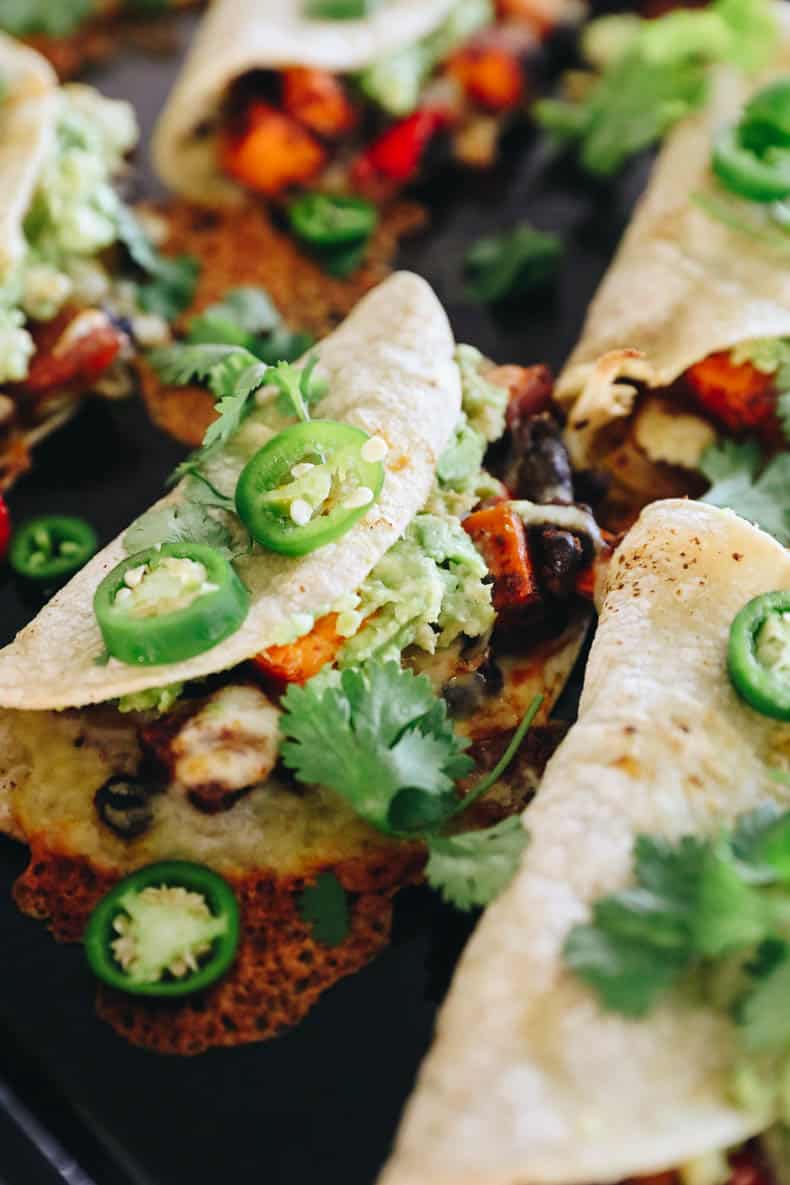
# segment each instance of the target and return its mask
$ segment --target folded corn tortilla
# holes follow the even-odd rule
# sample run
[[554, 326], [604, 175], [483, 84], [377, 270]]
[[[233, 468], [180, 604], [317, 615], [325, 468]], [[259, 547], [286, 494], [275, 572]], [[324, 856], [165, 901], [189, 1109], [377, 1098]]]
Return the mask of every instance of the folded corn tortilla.
[[[222, 643], [186, 661], [163, 666], [133, 667], [114, 660], [98, 666], [104, 647], [93, 610], [93, 596], [103, 577], [127, 555], [120, 535], [70, 581], [0, 655], [0, 707], [42, 709], [72, 707], [105, 701], [123, 695], [232, 668], [278, 640], [297, 614], [320, 616], [345, 592], [354, 591], [426, 502], [435, 474], [436, 459], [449, 440], [462, 408], [460, 376], [453, 358], [454, 340], [445, 312], [427, 283], [411, 273], [398, 273], [365, 298], [342, 325], [319, 345], [319, 372], [328, 379], [328, 394], [317, 407], [317, 416], [352, 423], [388, 441], [387, 472], [381, 496], [370, 513], [342, 538], [298, 559], [263, 551], [238, 560], [237, 567], [251, 594], [251, 608], [242, 627]], [[213, 466], [212, 479], [231, 494], [244, 463], [273, 434], [253, 412]], [[184, 492], [179, 488], [170, 497], [177, 501]]]
[[43, 166], [51, 150], [54, 139], [57, 113], [57, 78], [47, 61], [39, 54], [0, 32], [0, 77], [3, 81], [5, 93], [0, 109], [0, 175], [3, 179], [0, 195], [0, 285], [5, 282], [24, 252], [23, 222], [28, 210]]
[[721, 125], [735, 121], [744, 102], [770, 80], [790, 70], [790, 15], [783, 4], [778, 12], [781, 34], [773, 67], [756, 83], [729, 69], [721, 69], [714, 77], [711, 101], [705, 111], [679, 125], [662, 150], [648, 186], [614, 260], [591, 305], [581, 337], [557, 382], [556, 397], [570, 411], [566, 441], [575, 464], [591, 464], [600, 458], [599, 435], [607, 425], [630, 414], [635, 402], [634, 379], [652, 388], [665, 388], [697, 361], [752, 339], [790, 335], [790, 271], [788, 254], [728, 226], [710, 216], [692, 199], [718, 192], [709, 168], [713, 134]]
[[771, 799], [787, 807], [790, 792], [767, 774], [790, 757], [790, 727], [754, 713], [737, 697], [726, 674], [725, 659], [729, 626], [740, 607], [757, 594], [790, 586], [790, 553], [736, 515], [698, 503], [672, 500], [651, 504], [614, 555], [585, 681], [578, 721], [549, 764], [540, 793], [522, 817], [532, 838], [515, 881], [485, 915], [462, 959], [381, 1185], [589, 1185], [672, 1168], [707, 1151], [737, 1144], [766, 1126], [763, 1118], [735, 1108], [727, 1092], [736, 1036], [727, 1018], [675, 995], [642, 1021], [602, 1012], [593, 993], [563, 966], [561, 949], [571, 927], [587, 918], [591, 902], [630, 882], [633, 840], [639, 832], [672, 838], [691, 832], [709, 833], [732, 824], [737, 815]]
[[[317, 68], [340, 74], [359, 71], [436, 31], [458, 0], [381, 0], [365, 18], [356, 20], [317, 20], [305, 16], [305, 0], [217, 0], [203, 21], [183, 71], [167, 103], [152, 140], [154, 166], [170, 189], [196, 202], [208, 205], [221, 205], [240, 200], [244, 191], [218, 170], [216, 126], [223, 102], [232, 83], [248, 71], [300, 66]], [[578, 15], [578, 0], [536, 0], [536, 12], [546, 20], [558, 21]]]

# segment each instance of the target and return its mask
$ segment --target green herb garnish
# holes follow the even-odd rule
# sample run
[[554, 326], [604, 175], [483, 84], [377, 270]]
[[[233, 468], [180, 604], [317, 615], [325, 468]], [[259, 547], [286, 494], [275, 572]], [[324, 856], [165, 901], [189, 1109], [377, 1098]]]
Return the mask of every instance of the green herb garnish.
[[578, 143], [581, 163], [588, 172], [603, 177], [614, 175], [632, 155], [658, 141], [679, 119], [702, 106], [708, 95], [710, 66], [718, 62], [729, 62], [748, 72], [756, 70], [770, 57], [777, 38], [776, 21], [766, 0], [717, 0], [703, 12], [676, 11], [654, 21], [643, 21], [618, 42], [617, 51], [600, 74], [590, 73], [587, 89], [579, 100], [543, 100], [534, 105], [535, 118], [562, 144]]
[[335, 947], [344, 941], [350, 930], [350, 915], [347, 894], [335, 875], [328, 870], [320, 873], [315, 882], [304, 889], [297, 902], [301, 919], [311, 926], [314, 939], [328, 947]]
[[304, 7], [305, 15], [313, 19], [330, 20], [342, 20], [361, 19], [367, 16], [377, 7], [380, 0], [305, 0]]
[[200, 263], [191, 256], [184, 255], [174, 258], [163, 256], [157, 251], [139, 220], [129, 208], [119, 202], [116, 211], [116, 225], [119, 238], [126, 248], [132, 261], [151, 278], [138, 286], [138, 301], [146, 311], [162, 316], [166, 321], [173, 321], [186, 309], [193, 300], [201, 267]]
[[[675, 842], [642, 835], [635, 840], [633, 886], [593, 903], [591, 921], [572, 928], [564, 947], [564, 962], [594, 990], [603, 1008], [636, 1018], [647, 1015], [674, 987], [685, 983], [695, 996], [728, 1011], [738, 1027], [742, 1052], [747, 1056], [790, 1058], [790, 1010], [786, 1007], [790, 985], [790, 813], [769, 803], [739, 818], [734, 830], [705, 839], [688, 835]], [[743, 1064], [737, 1077], [744, 1083]]]
[[698, 467], [711, 483], [711, 487], [701, 500], [715, 506], [729, 508], [775, 537], [783, 545], [790, 546], [790, 452], [782, 453], [764, 465], [760, 445], [754, 440], [739, 442], [725, 439], [708, 447], [703, 454]]
[[480, 239], [468, 250], [465, 259], [465, 270], [467, 278], [467, 292], [473, 298], [485, 303], [492, 303], [507, 297], [522, 295], [545, 285], [556, 277], [564, 254], [564, 244], [557, 234], [537, 230], [528, 223], [523, 222], [511, 230]]
[[168, 347], [151, 353], [150, 361], [164, 382], [176, 385], [185, 385], [194, 381], [204, 382], [218, 399], [215, 408], [219, 417], [209, 425], [200, 448], [178, 466], [173, 476], [177, 479], [200, 468], [206, 459], [232, 437], [254, 405], [254, 396], [262, 386], [271, 383], [277, 387], [285, 403], [281, 409], [307, 419], [306, 409], [326, 394], [326, 383], [313, 372], [318, 358], [312, 357], [301, 370], [283, 361], [275, 366], [268, 366], [246, 349], [237, 346], [202, 344], [185, 344]]
[[289, 330], [282, 322], [280, 314], [266, 291], [260, 287], [248, 286], [229, 290], [221, 301], [207, 307], [203, 312], [191, 320], [186, 336], [188, 344], [205, 344], [230, 345], [244, 348], [271, 367], [281, 361], [292, 362], [304, 355], [314, 343], [313, 337], [305, 332]]
[[443, 700], [436, 697], [426, 676], [418, 676], [394, 662], [373, 662], [342, 671], [337, 685], [318, 690], [309, 684], [290, 686], [283, 700], [281, 758], [303, 783], [324, 785], [344, 797], [361, 817], [385, 834], [428, 841], [430, 856], [426, 872], [430, 883], [462, 908], [486, 904], [512, 875], [528, 837], [512, 823], [462, 835], [441, 836], [440, 831], [492, 785], [514, 754], [542, 701], [538, 696], [519, 727], [502, 761], [463, 798], [459, 798], [454, 783], [471, 772], [473, 761], [464, 753], [469, 743], [456, 734]]
[[0, 0], [0, 28], [15, 36], [28, 36], [37, 34], [55, 37], [66, 37], [76, 31], [82, 23], [95, 12], [92, 0], [18, 0]]
[[280, 316], [268, 295], [263, 289], [249, 286], [232, 289], [227, 292], [222, 301], [210, 305], [200, 314], [192, 318], [187, 333], [187, 340], [193, 344], [225, 344], [244, 347], [254, 352], [255, 336], [273, 331], [280, 324]]

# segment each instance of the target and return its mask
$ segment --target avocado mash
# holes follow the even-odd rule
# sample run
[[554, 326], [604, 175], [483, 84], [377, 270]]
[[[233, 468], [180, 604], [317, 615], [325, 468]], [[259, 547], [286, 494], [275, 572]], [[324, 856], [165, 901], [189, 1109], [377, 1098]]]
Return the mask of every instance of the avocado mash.
[[98, 275], [107, 275], [96, 256], [117, 241], [120, 200], [112, 185], [112, 178], [137, 140], [137, 127], [132, 108], [127, 102], [106, 99], [89, 87], [75, 84], [61, 88], [58, 97], [60, 109], [51, 156], [43, 171], [24, 224], [27, 252], [12, 272], [0, 279], [0, 382], [24, 380], [35, 345], [25, 325], [26, 318], [48, 321], [83, 287], [88, 262], [94, 289]]
[[407, 116], [418, 106], [423, 86], [432, 71], [478, 31], [494, 21], [495, 13], [491, 0], [459, 0], [439, 29], [414, 45], [407, 46], [377, 61], [358, 75], [358, 82], [363, 92], [392, 116]]

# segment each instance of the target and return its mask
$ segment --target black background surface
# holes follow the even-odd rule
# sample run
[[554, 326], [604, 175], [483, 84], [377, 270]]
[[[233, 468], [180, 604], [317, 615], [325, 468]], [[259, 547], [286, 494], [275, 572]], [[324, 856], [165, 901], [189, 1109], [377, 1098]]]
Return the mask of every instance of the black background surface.
[[[47, 1185], [60, 1179], [81, 1185], [87, 1172], [100, 1185], [211, 1185], [231, 1179], [278, 1185], [307, 1185], [318, 1177], [328, 1184], [371, 1185], [387, 1151], [454, 964], [473, 922], [443, 907], [425, 890], [410, 890], [399, 896], [392, 945], [369, 966], [331, 990], [297, 1029], [272, 1042], [185, 1059], [163, 1058], [129, 1047], [93, 1014], [93, 985], [79, 947], [57, 947], [43, 927], [17, 913], [9, 897], [13, 880], [24, 869], [25, 853], [9, 840], [0, 840], [0, 1065], [0, 1180], [9, 1185]], [[524, 130], [508, 138], [500, 167], [486, 176], [446, 174], [425, 191], [434, 212], [430, 230], [404, 246], [400, 262], [428, 277], [449, 312], [458, 340], [472, 342], [499, 362], [561, 364], [579, 333], [585, 308], [616, 246], [644, 177], [644, 161], [632, 167], [616, 186], [592, 187], [570, 166], [557, 161], [532, 131]], [[9, 496], [15, 522], [45, 512], [75, 513], [92, 520], [105, 543], [155, 498], [182, 450], [151, 427], [138, 401], [94, 403], [37, 451], [34, 471]], [[478, 236], [526, 218], [566, 236], [569, 256], [556, 289], [495, 315], [464, 299], [461, 274], [464, 251]], [[170, 84], [178, 62], [126, 48], [116, 60], [90, 77], [105, 93], [134, 100], [145, 138]], [[0, 641], [6, 642], [35, 610], [3, 568], [0, 572]], [[140, 162], [141, 192], [157, 193], [142, 152]], [[40, 1153], [20, 1133], [25, 1128]]]

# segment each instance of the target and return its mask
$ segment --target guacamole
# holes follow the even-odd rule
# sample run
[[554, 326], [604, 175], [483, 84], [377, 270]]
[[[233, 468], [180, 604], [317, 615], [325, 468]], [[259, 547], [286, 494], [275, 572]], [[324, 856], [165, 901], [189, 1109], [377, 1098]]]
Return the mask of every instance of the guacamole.
[[14, 270], [0, 281], [0, 382], [16, 382], [25, 379], [35, 346], [25, 320], [51, 320], [69, 299], [83, 300], [83, 286], [87, 278], [94, 293], [105, 270], [96, 256], [117, 241], [120, 201], [111, 180], [122, 166], [124, 156], [136, 143], [138, 131], [132, 107], [126, 102], [106, 99], [89, 87], [77, 84], [63, 87], [58, 94], [59, 112], [52, 152], [44, 168], [24, 224], [26, 252]]

